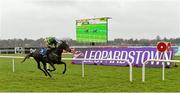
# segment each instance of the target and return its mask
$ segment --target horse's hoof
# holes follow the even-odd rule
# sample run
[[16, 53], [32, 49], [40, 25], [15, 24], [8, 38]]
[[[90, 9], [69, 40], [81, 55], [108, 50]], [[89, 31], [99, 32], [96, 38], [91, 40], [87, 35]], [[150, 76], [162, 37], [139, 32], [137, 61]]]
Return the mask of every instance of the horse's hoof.
[[51, 75], [47, 75], [51, 78], [52, 76]]
[[62, 73], [65, 74], [65, 72]]
[[165, 68], [170, 68], [170, 66], [165, 66]]

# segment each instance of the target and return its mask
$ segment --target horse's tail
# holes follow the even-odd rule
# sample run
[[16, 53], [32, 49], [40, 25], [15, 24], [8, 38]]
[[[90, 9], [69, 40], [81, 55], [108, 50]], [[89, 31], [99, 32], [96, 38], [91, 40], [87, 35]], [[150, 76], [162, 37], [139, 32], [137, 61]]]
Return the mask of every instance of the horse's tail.
[[32, 53], [28, 54], [23, 60], [22, 62], [21, 60], [21, 63], [25, 62], [25, 60], [31, 57], [33, 57]]

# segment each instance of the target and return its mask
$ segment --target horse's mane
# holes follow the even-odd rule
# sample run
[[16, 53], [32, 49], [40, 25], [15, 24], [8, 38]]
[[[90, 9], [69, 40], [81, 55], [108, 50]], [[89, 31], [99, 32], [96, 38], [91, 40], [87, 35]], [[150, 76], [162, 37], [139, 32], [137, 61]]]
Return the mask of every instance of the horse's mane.
[[57, 47], [61, 45], [62, 44], [66, 44], [68, 43], [64, 40], [60, 40], [57, 45]]
[[64, 40], [60, 40], [61, 43], [66, 43], [66, 41]]

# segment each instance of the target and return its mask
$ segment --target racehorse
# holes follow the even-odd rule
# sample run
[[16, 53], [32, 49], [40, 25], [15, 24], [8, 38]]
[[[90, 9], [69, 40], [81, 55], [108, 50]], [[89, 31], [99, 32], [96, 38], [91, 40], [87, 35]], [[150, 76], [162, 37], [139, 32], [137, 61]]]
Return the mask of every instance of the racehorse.
[[[38, 69], [39, 69], [44, 72], [45, 76], [47, 76], [47, 75], [51, 77], [51, 76], [46, 67], [46, 63], [49, 63], [53, 68], [54, 69], [49, 71], [55, 71], [56, 69], [54, 65], [55, 64], [64, 64], [64, 69], [63, 74], [65, 74], [66, 70], [66, 63], [62, 61], [61, 62], [61, 57], [63, 50], [65, 50], [69, 52], [71, 52], [71, 50], [69, 46], [65, 41], [61, 41], [57, 47], [58, 48], [52, 48], [49, 53], [48, 55], [47, 53], [47, 57], [42, 57], [44, 56], [40, 53], [41, 49], [37, 49], [37, 50], [27, 55], [22, 62], [23, 62], [28, 58], [33, 57], [37, 63]], [[41, 61], [43, 65], [43, 69], [41, 68], [40, 63]]]

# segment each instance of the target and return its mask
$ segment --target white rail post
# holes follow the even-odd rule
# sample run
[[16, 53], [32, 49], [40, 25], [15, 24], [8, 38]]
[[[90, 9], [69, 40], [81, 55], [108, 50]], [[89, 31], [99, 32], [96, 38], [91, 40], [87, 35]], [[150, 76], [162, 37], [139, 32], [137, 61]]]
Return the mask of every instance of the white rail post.
[[142, 69], [142, 82], [146, 81], [145, 80], [145, 68], [146, 60], [143, 64]]
[[[165, 80], [165, 62], [162, 62], [162, 80]], [[168, 57], [167, 50], [165, 53], [164, 51], [165, 60], [169, 60]], [[168, 65], [168, 62], [167, 63]]]
[[132, 82], [132, 64], [129, 64], [129, 70], [130, 68], [129, 72], [130, 76], [129, 79], [130, 77], [130, 82]]
[[[85, 60], [89, 60], [90, 61], [90, 60], [116, 60], [116, 59], [73, 59], [73, 60], [82, 60], [82, 63], [81, 64], [82, 64], [82, 76], [84, 78], [84, 76], [85, 74], [84, 73], [85, 73], [84, 69], [86, 68], [84, 67], [84, 62]], [[129, 81], [132, 82], [133, 79], [133, 77], [132, 77], [132, 64], [128, 60], [125, 60], [125, 59], [119, 59], [119, 61], [124, 61], [127, 62], [129, 64]], [[118, 59], [117, 59], [118, 60]]]
[[15, 61], [13, 57], [12, 62], [12, 71], [15, 72]]
[[85, 73], [84, 68], [84, 61], [82, 61], [82, 78], [84, 78], [84, 71]]
[[166, 63], [162, 62], [162, 80], [166, 79], [165, 78], [164, 74], [165, 75], [164, 73], [165, 71], [164, 72], [165, 68], [165, 64]]

